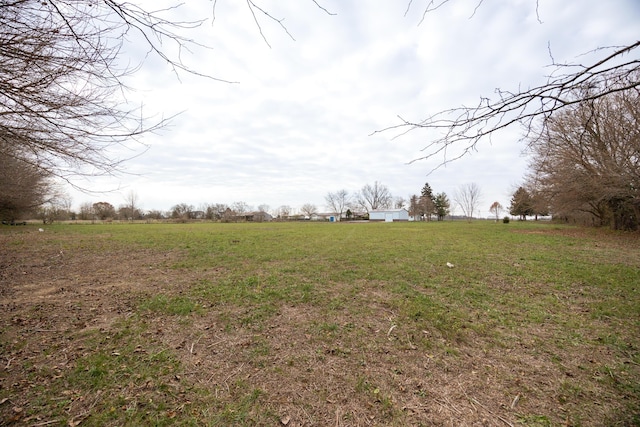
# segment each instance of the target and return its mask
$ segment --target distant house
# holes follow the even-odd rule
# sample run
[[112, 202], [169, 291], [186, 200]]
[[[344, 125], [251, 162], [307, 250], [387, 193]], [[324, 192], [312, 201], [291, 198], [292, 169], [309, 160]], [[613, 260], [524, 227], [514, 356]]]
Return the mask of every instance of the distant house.
[[241, 216], [243, 220], [251, 222], [264, 222], [271, 221], [273, 216], [266, 212], [261, 211], [257, 211], [255, 212], [251, 212], [244, 214]]
[[206, 213], [203, 211], [193, 211], [189, 213], [189, 217], [192, 219], [205, 219], [206, 217]]
[[250, 212], [244, 213], [237, 215], [232, 212], [230, 212], [228, 217], [226, 211], [223, 217], [223, 222], [226, 218], [227, 221], [232, 220], [236, 222], [266, 222], [272, 220], [272, 216], [265, 212], [259, 211], [254, 212]]
[[403, 208], [399, 209], [387, 209], [373, 210], [369, 212], [369, 221], [383, 221], [387, 222], [402, 221], [409, 221], [409, 214], [407, 210]]
[[337, 214], [335, 213], [313, 213], [310, 217], [309, 219], [313, 221], [329, 221], [331, 217], [337, 218]]
[[327, 221], [331, 222], [344, 221], [357, 221], [368, 220], [368, 214], [364, 211], [355, 211], [347, 210], [340, 215], [336, 212], [315, 213], [311, 215], [310, 220], [315, 221]]

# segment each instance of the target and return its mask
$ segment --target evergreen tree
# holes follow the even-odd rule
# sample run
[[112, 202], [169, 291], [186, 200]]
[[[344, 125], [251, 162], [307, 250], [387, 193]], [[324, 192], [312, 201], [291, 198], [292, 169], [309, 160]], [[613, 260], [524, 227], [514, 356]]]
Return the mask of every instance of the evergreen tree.
[[426, 182], [421, 191], [421, 196], [423, 197], [427, 197], [431, 200], [433, 201], [434, 199], [433, 192], [429, 184], [427, 183]]
[[450, 202], [446, 194], [443, 192], [437, 194], [435, 198], [435, 203], [434, 201], [438, 221], [442, 221], [450, 212]]
[[432, 190], [429, 184], [426, 182], [421, 191], [420, 204], [420, 214], [424, 215], [427, 220], [431, 220], [431, 215], [436, 213], [436, 206], [435, 201]]
[[526, 216], [530, 216], [534, 214], [533, 201], [532, 197], [527, 190], [523, 187], [519, 187], [513, 195], [511, 201], [510, 211], [509, 209], [510, 214], [515, 216], [519, 216], [521, 220], [526, 220]]

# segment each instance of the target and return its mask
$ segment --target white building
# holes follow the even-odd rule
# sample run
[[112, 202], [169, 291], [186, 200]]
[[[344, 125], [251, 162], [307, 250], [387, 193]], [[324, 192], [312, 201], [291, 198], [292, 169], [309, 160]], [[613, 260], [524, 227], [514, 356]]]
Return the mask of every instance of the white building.
[[399, 209], [389, 209], [373, 210], [369, 212], [369, 221], [383, 221], [387, 222], [402, 221], [409, 221], [409, 214], [407, 210], [403, 208]]

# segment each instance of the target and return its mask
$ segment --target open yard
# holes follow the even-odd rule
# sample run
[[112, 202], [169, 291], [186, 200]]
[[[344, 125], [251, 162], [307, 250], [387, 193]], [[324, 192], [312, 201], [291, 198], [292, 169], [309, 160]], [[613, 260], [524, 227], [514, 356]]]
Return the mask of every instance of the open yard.
[[508, 224], [483, 222], [386, 223], [132, 224], [47, 226], [43, 233], [36, 226], [0, 227], [0, 425], [62, 426], [135, 425], [395, 426], [617, 426], [640, 425], [640, 235], [529, 222]]

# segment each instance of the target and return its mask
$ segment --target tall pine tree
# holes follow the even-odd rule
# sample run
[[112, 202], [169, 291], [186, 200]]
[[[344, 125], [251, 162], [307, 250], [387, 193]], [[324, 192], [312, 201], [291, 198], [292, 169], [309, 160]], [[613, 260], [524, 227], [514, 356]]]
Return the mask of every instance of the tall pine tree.
[[442, 221], [450, 212], [450, 202], [446, 194], [447, 193], [442, 192], [437, 194], [434, 201], [435, 203], [435, 208], [438, 221]]
[[531, 196], [527, 190], [523, 187], [519, 187], [513, 195], [511, 201], [510, 211], [509, 209], [510, 214], [515, 216], [519, 216], [521, 220], [526, 220], [526, 216], [530, 216], [534, 214], [533, 201]]
[[436, 214], [436, 207], [435, 200], [432, 189], [428, 183], [425, 183], [421, 191], [420, 203], [421, 209], [421, 214], [425, 216], [426, 219], [430, 221], [432, 214]]

